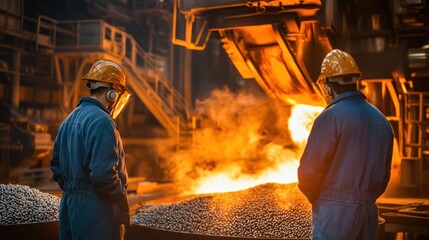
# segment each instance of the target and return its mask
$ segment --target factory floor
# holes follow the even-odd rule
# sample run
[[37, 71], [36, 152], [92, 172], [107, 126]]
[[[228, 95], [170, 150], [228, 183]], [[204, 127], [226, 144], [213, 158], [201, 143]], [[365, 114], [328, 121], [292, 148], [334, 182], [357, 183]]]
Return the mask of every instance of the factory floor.
[[386, 234], [385, 239], [386, 240], [428, 240], [429, 238], [429, 236], [421, 235], [410, 233], [393, 233], [391, 234]]
[[425, 198], [400, 198], [382, 197], [377, 200], [377, 204], [379, 208], [380, 216], [385, 219], [385, 240], [416, 240], [429, 239], [429, 199]]

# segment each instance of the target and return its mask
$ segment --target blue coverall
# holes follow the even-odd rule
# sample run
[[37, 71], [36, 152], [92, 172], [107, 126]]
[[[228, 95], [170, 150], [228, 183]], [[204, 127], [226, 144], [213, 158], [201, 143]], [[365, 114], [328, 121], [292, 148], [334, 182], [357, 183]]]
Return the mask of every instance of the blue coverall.
[[102, 240], [115, 239], [120, 239], [120, 227], [125, 218], [129, 217], [129, 213], [124, 210], [124, 203], [128, 209], [126, 201], [126, 192], [128, 176], [125, 164], [124, 152], [121, 139], [115, 123], [104, 106], [94, 98], [85, 97], [80, 100], [78, 107], [64, 120], [59, 129], [55, 142], [51, 160], [51, 168], [54, 180], [58, 183], [63, 191], [60, 207], [60, 240], [69, 239], [86, 239], [91, 240], [98, 239]]
[[365, 95], [357, 91], [349, 91], [338, 95], [316, 119], [310, 133], [306, 147], [300, 161], [300, 165], [298, 169], [298, 187], [312, 204], [313, 239], [336, 239], [343, 240], [366, 239], [364, 240], [376, 239], [378, 226], [378, 210], [375, 202], [385, 190], [390, 179], [390, 174], [394, 134], [391, 126], [382, 113], [367, 101]]

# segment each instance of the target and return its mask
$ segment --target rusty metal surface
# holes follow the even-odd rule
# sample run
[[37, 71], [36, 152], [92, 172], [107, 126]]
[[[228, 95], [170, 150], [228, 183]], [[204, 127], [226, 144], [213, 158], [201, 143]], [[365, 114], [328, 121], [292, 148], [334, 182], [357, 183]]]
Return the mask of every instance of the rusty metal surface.
[[224, 43], [223, 46], [231, 60], [243, 78], [254, 78], [265, 92], [270, 96], [288, 104], [302, 103], [323, 106], [325, 103], [315, 83], [320, 72], [320, 66], [325, 54], [332, 49], [326, 37], [319, 29], [317, 23], [313, 21], [301, 22], [301, 24], [294, 24], [296, 19], [290, 18], [287, 24], [270, 24], [255, 26], [247, 26], [225, 31], [220, 31], [221, 41]]
[[257, 1], [237, 0], [219, 0], [215, 1], [209, 0], [188, 0], [186, 1], [181, 1], [179, 6], [182, 11], [186, 12], [191, 11], [198, 12], [202, 12], [210, 10], [215, 10], [229, 8], [239, 8], [241, 7], [250, 9], [255, 8], [261, 10], [265, 10], [268, 8], [274, 8], [287, 9], [297, 7], [301, 8], [305, 8], [309, 6], [316, 6], [320, 7], [322, 4], [320, 0], [301, 1], [303, 2], [288, 0], [275, 0], [269, 1], [261, 0]]
[[279, 100], [287, 105], [299, 103], [322, 106], [325, 104], [315, 83], [320, 71], [320, 65], [324, 57], [332, 48], [328, 38], [317, 22], [316, 13], [322, 6], [321, 1], [311, 1], [299, 2], [287, 0], [275, 1], [257, 1], [224, 0], [220, 1], [176, 1], [173, 28], [173, 43], [195, 50], [204, 50], [211, 32], [218, 31], [221, 37], [222, 45], [241, 76], [245, 79], [254, 79], [269, 96]]

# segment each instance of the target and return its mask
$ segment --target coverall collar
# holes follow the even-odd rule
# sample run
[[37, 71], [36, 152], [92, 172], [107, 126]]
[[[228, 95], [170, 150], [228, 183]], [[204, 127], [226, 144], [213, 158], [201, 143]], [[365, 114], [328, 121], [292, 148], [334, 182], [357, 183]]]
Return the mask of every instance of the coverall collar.
[[342, 93], [335, 97], [332, 101], [327, 107], [328, 108], [333, 105], [342, 100], [346, 98], [357, 96], [362, 97], [365, 99], [366, 99], [366, 97], [362, 92], [358, 91], [350, 91]]
[[110, 114], [109, 110], [105, 107], [96, 99], [89, 97], [82, 97], [79, 102], [78, 106], [82, 104], [87, 103], [94, 104], [101, 108], [101, 109], [110, 115]]

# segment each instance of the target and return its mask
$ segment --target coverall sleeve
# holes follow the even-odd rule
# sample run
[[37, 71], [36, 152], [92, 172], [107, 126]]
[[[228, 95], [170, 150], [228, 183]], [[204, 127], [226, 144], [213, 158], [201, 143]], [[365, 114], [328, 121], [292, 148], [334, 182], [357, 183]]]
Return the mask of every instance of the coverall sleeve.
[[[319, 117], [315, 121], [311, 131], [303, 154], [300, 161], [300, 165], [298, 168], [298, 186], [302, 193], [306, 196], [310, 203], [313, 203], [317, 197], [322, 187], [325, 176], [329, 169], [330, 161], [335, 151], [337, 145], [335, 124], [330, 120], [324, 119]], [[323, 124], [327, 122], [330, 124]]]
[[391, 135], [392, 140], [387, 152], [388, 153], [387, 156], [386, 162], [385, 171], [381, 188], [381, 192], [378, 194], [377, 198], [381, 196], [385, 191], [390, 180], [391, 172], [391, 167], [393, 152], [393, 139], [394, 137], [392, 132]]
[[61, 170], [60, 163], [59, 155], [60, 151], [60, 145], [57, 141], [58, 137], [58, 135], [56, 140], [55, 140], [52, 154], [50, 162], [50, 167], [53, 174], [53, 178], [55, 182], [57, 182], [60, 188], [63, 189], [64, 183]]
[[117, 136], [115, 130], [115, 126], [111, 123], [104, 119], [99, 122], [93, 124], [90, 128], [90, 137], [86, 139], [88, 142], [84, 145], [87, 146], [90, 160], [89, 167], [90, 180], [93, 186], [95, 192], [99, 193], [106, 196], [113, 201], [117, 201], [123, 198], [126, 193], [126, 190], [121, 181], [117, 169], [119, 161], [119, 153]]

